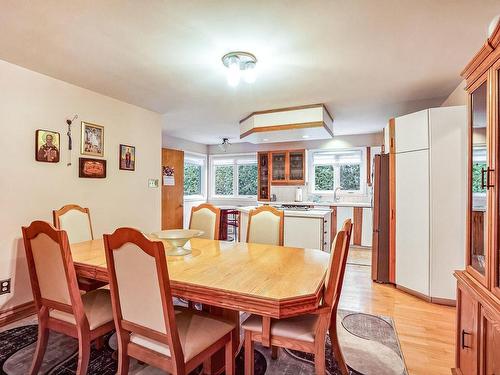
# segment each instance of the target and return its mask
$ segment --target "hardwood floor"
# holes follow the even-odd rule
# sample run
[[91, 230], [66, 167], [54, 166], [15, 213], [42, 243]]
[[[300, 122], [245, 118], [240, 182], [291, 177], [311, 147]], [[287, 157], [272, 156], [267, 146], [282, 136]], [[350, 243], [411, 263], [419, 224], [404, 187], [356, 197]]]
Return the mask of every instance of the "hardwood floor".
[[449, 374], [454, 366], [455, 334], [455, 308], [428, 303], [415, 297], [398, 290], [392, 286], [372, 282], [370, 276], [370, 266], [348, 265], [346, 271], [340, 306], [339, 308], [375, 314], [389, 316], [393, 318], [404, 355], [409, 374], [414, 375], [435, 375]]

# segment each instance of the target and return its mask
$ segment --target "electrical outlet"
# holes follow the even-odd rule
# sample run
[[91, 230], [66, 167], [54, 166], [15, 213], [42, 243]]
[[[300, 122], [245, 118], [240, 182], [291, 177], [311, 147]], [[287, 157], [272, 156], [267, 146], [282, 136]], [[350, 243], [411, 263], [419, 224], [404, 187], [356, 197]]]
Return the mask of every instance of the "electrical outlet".
[[2, 280], [0, 282], [0, 295], [10, 293], [11, 289], [11, 279], [9, 278], [10, 279]]

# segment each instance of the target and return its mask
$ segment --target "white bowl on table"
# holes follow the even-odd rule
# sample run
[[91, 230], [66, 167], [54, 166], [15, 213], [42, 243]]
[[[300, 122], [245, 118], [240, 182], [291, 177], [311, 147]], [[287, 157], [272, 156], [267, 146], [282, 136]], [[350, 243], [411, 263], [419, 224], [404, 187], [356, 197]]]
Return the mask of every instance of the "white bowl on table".
[[167, 242], [170, 246], [167, 252], [167, 256], [181, 256], [186, 255], [191, 253], [191, 249], [185, 249], [184, 245], [192, 238], [198, 237], [204, 234], [204, 232], [200, 230], [190, 229], [173, 229], [171, 230], [164, 230], [157, 232], [152, 233], [152, 236]]

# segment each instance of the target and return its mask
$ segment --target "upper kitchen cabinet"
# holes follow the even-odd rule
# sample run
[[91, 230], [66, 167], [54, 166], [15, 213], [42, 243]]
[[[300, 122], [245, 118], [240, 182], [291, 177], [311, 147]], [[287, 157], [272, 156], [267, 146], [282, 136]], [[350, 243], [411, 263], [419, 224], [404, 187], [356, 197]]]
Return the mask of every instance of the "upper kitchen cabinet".
[[[270, 157], [270, 167], [271, 185], [305, 185], [306, 161], [305, 150], [288, 150], [286, 151], [274, 151], [269, 153]], [[263, 176], [259, 174], [259, 179]]]
[[258, 152], [258, 200], [265, 201], [270, 201], [270, 182], [269, 173], [270, 169], [269, 167], [270, 163], [269, 158], [269, 153], [265, 152], [265, 153]]
[[424, 110], [413, 113], [397, 118], [399, 122], [404, 122], [404, 126], [394, 126], [394, 137], [398, 140], [394, 144], [394, 152], [399, 153], [411, 151], [427, 149], [429, 146], [429, 130], [428, 126], [422, 126], [422, 124], [427, 124], [428, 122], [429, 110]]

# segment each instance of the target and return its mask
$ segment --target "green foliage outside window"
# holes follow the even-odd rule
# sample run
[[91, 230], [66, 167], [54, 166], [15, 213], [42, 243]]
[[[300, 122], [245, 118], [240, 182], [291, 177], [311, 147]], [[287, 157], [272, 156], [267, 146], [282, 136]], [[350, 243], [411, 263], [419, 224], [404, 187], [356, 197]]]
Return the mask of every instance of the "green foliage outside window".
[[257, 195], [257, 164], [248, 164], [244, 165], [238, 165], [238, 195]]
[[341, 165], [340, 170], [340, 185], [342, 190], [360, 190], [360, 164], [344, 164], [346, 165]]
[[334, 189], [334, 171], [333, 166], [329, 165], [316, 165], [314, 170], [315, 176], [315, 190], [320, 191], [330, 191]]
[[233, 195], [233, 165], [216, 165], [215, 168], [215, 195]]
[[201, 180], [202, 166], [200, 165], [189, 163], [184, 163], [184, 195], [201, 195], [202, 193]]
[[472, 169], [472, 192], [475, 193], [485, 193], [486, 190], [482, 188], [481, 184], [481, 180], [482, 178], [481, 173], [482, 169], [486, 169], [486, 163], [474, 163]]

